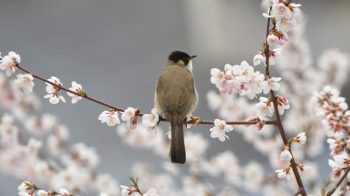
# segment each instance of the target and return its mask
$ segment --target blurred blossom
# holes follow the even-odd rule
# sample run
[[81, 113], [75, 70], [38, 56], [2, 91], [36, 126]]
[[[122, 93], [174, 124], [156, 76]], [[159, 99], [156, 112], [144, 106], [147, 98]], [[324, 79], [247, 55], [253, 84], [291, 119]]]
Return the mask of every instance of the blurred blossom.
[[159, 114], [157, 112], [156, 108], [153, 108], [150, 114], [144, 114], [142, 117], [142, 126], [146, 128], [147, 130], [151, 131], [156, 129], [159, 122]]
[[15, 84], [21, 89], [22, 89], [23, 92], [27, 94], [32, 92], [33, 90], [34, 84], [33, 80], [33, 76], [29, 74], [18, 74], [17, 76], [17, 80], [15, 80]]
[[281, 152], [280, 156], [280, 160], [283, 161], [290, 161], [292, 158], [292, 156], [289, 150], [287, 149], [285, 149], [285, 150]]
[[264, 178], [264, 169], [261, 165], [256, 162], [249, 162], [245, 167], [243, 172], [244, 178], [244, 184], [247, 189], [251, 189], [253, 191], [258, 191], [262, 185]]

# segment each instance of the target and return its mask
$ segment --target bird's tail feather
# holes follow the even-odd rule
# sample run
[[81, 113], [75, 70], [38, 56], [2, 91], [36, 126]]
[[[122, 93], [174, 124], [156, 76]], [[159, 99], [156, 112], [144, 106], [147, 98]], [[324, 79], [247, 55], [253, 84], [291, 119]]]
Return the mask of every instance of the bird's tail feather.
[[186, 155], [184, 139], [183, 130], [183, 120], [179, 119], [179, 116], [175, 114], [171, 115], [171, 142], [170, 153], [171, 161], [175, 163], [177, 163], [184, 164], [186, 160]]

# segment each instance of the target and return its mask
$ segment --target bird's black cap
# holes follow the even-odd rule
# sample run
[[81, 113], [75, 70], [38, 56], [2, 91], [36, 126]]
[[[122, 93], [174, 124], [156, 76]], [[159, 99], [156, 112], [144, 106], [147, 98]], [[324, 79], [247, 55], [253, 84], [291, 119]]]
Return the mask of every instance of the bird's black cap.
[[191, 56], [188, 54], [184, 52], [180, 51], [174, 51], [169, 55], [168, 59], [176, 63], [180, 60], [181, 60], [187, 65], [188, 63], [191, 59], [197, 57], [195, 56]]

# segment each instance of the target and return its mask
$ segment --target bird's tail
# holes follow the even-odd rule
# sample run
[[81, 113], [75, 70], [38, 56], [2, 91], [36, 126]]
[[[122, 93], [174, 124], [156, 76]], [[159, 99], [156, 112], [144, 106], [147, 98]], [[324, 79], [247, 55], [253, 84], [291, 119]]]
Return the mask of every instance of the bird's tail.
[[184, 164], [186, 160], [186, 155], [184, 139], [183, 130], [183, 119], [179, 118], [179, 116], [175, 114], [171, 115], [171, 142], [170, 153], [171, 160], [173, 163], [177, 163]]

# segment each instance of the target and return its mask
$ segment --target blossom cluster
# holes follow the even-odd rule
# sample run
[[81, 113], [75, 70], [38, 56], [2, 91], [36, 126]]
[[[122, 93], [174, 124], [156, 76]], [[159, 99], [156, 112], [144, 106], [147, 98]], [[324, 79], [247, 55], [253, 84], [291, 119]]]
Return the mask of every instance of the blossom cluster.
[[[331, 159], [329, 159], [329, 165], [332, 169], [332, 173], [331, 177], [333, 182], [334, 183], [342, 177], [342, 176], [347, 174], [345, 170], [350, 169], [350, 163], [349, 148], [350, 140], [349, 136], [350, 126], [350, 112], [348, 109], [348, 105], [345, 101], [345, 98], [340, 96], [340, 94], [338, 90], [330, 86], [326, 86], [319, 93], [315, 93], [314, 97], [314, 101], [317, 106], [317, 114], [322, 118], [322, 122], [326, 129], [326, 133], [328, 137], [327, 142], [329, 146], [331, 153]], [[345, 194], [349, 187], [346, 182], [349, 179], [345, 178], [345, 180], [339, 189], [338, 194]]]
[[242, 96], [246, 96], [250, 99], [254, 98], [259, 94], [263, 92], [267, 94], [272, 90], [277, 91], [279, 88], [279, 82], [282, 78], [274, 77], [266, 79], [263, 73], [258, 71], [254, 71], [254, 68], [244, 61], [239, 65], [234, 65], [226, 64], [223, 72], [216, 68], [211, 69], [211, 83], [215, 85], [222, 94], [228, 94], [237, 93]]
[[[24, 96], [22, 91], [13, 80], [8, 80], [0, 72], [0, 105], [1, 111], [7, 111], [0, 116], [0, 171], [21, 179], [28, 179], [27, 183], [22, 183], [19, 188], [20, 195], [25, 195], [26, 191], [31, 191], [29, 180], [34, 182], [41, 187], [50, 187], [48, 190], [54, 189], [62, 195], [66, 194], [63, 189], [82, 194], [94, 192], [112, 196], [120, 194], [120, 190], [118, 182], [109, 174], [97, 172], [96, 168], [101, 161], [95, 149], [80, 142], [76, 143], [68, 142], [70, 138], [70, 131], [66, 126], [60, 123], [57, 117], [51, 114], [37, 114], [40, 106], [40, 102], [38, 98], [34, 93]], [[36, 189], [36, 195], [50, 195], [47, 189]]]
[[32, 182], [28, 181], [23, 181], [18, 187], [18, 195], [21, 196], [34, 196], [32, 195], [41, 196], [55, 196], [53, 195], [60, 196], [73, 196], [73, 194], [67, 190], [65, 189], [59, 189], [59, 191], [48, 190], [40, 189], [33, 184]]

